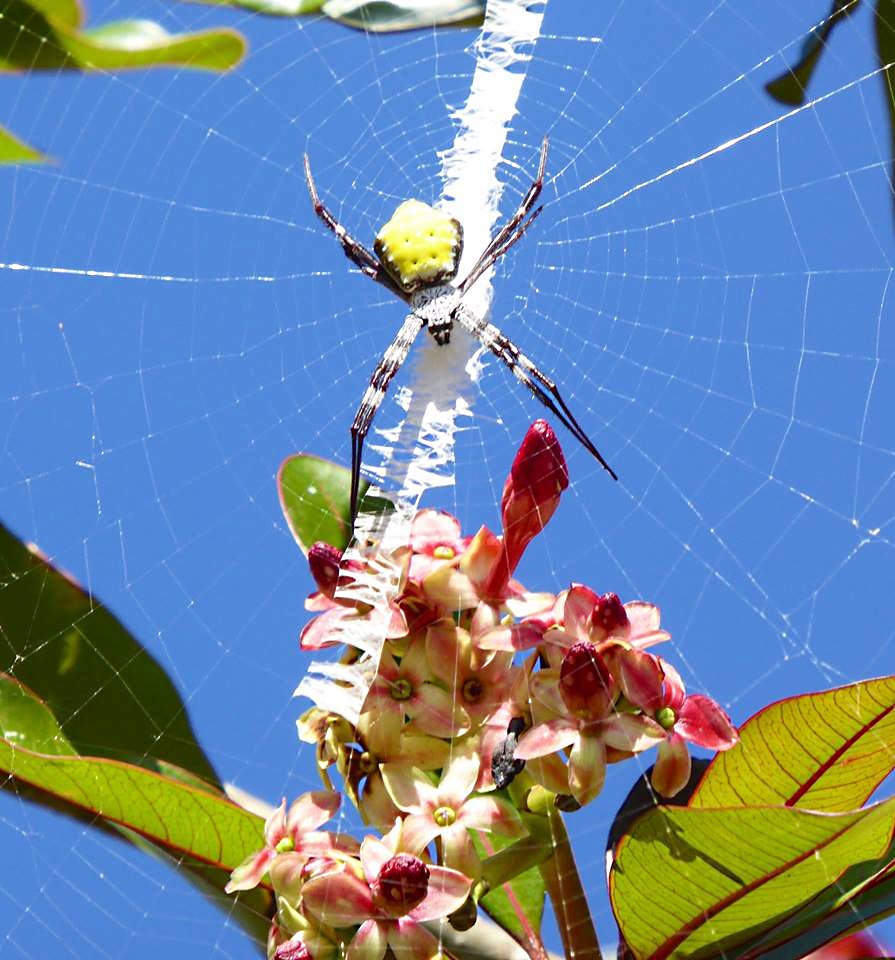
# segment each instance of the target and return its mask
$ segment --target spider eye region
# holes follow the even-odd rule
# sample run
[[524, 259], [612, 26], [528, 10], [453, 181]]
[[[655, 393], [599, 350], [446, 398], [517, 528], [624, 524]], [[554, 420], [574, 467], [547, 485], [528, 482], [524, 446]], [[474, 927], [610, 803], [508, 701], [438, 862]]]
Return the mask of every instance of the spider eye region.
[[400, 204], [390, 219], [378, 232], [374, 245], [374, 251], [388, 274], [404, 292], [411, 293], [421, 288], [447, 281], [456, 276], [463, 245], [463, 231], [459, 221], [419, 200], [409, 200]]

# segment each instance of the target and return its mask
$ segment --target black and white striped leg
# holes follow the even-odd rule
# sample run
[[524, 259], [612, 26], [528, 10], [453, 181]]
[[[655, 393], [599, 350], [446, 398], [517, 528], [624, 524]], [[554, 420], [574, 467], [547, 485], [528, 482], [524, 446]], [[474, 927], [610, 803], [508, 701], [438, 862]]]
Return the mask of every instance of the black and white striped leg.
[[373, 420], [384, 399], [389, 384], [404, 362], [417, 335], [425, 324], [425, 320], [412, 313], [407, 317], [394, 340], [385, 352], [374, 372], [360, 404], [351, 428], [352, 448], [351, 489], [351, 517], [353, 525], [357, 514], [361, 466], [364, 442]]
[[455, 316], [458, 322], [509, 368], [515, 377], [545, 406], [594, 457], [614, 479], [618, 479], [617, 475], [605, 460], [578, 422], [566, 404], [554, 382], [544, 374], [494, 325], [478, 319], [462, 305]]
[[516, 212], [494, 236], [469, 273], [459, 285], [459, 289], [464, 292], [501, 256], [522, 236], [540, 212], [541, 207], [537, 209], [518, 231], [515, 237], [511, 237], [532, 208], [541, 192], [546, 168], [548, 145], [548, 139], [545, 135], [542, 143], [538, 171], [537, 175]]
[[384, 269], [376, 256], [350, 234], [346, 230], [320, 199], [316, 187], [311, 171], [309, 157], [304, 154], [304, 168], [308, 187], [315, 213], [334, 234], [339, 241], [346, 256], [367, 276], [385, 286], [404, 300], [406, 296], [395, 285]]
[[530, 215], [516, 230], [513, 234], [506, 238], [499, 247], [494, 250], [484, 261], [480, 261], [463, 282], [462, 289], [464, 293], [499, 259], [513, 246], [519, 241], [542, 211], [543, 207], [539, 205]]

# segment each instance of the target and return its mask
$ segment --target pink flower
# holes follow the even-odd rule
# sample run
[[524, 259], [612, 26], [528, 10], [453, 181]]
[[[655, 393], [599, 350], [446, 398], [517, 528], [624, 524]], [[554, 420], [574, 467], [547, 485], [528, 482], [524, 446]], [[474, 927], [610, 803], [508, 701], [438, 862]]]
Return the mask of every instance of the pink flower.
[[484, 596], [482, 589], [490, 571], [499, 558], [502, 549], [500, 540], [484, 525], [470, 541], [466, 549], [457, 560], [437, 566], [427, 574], [422, 585], [424, 593], [431, 602], [440, 608], [443, 616], [450, 616], [463, 611], [476, 608]]
[[657, 792], [667, 797], [673, 796], [683, 788], [690, 778], [691, 762], [687, 741], [712, 750], [728, 750], [738, 742], [738, 734], [727, 715], [715, 701], [703, 695], [687, 695], [680, 675], [672, 665], [662, 658], [634, 649], [621, 652], [618, 659], [620, 683], [627, 699], [653, 717], [664, 731], [664, 740], [659, 744], [658, 757], [650, 780]]
[[308, 880], [302, 890], [302, 903], [305, 910], [325, 925], [337, 928], [359, 926], [345, 952], [346, 960], [383, 960], [389, 947], [400, 960], [431, 960], [439, 951], [438, 940], [421, 923], [447, 917], [466, 902], [472, 881], [457, 871], [425, 863], [419, 857], [404, 850], [400, 822], [381, 840], [368, 835], [360, 848], [360, 862], [347, 862], [336, 870]]
[[656, 721], [643, 716], [614, 712], [613, 706], [618, 693], [618, 687], [603, 656], [596, 646], [587, 641], [574, 644], [565, 654], [561, 667], [544, 669], [532, 676], [530, 682], [533, 695], [555, 718], [537, 724], [521, 735], [514, 757], [521, 760], [544, 757], [559, 750], [570, 749], [567, 775], [569, 792], [583, 805], [598, 796], [604, 783], [608, 748], [625, 753], [636, 753], [655, 745], [663, 738], [664, 731]]
[[448, 512], [431, 509], [423, 509], [416, 514], [411, 525], [410, 536], [411, 556], [409, 578], [419, 583], [433, 570], [458, 557], [465, 551], [470, 538], [462, 536], [459, 521]]
[[514, 614], [521, 617], [521, 622], [511, 625], [500, 625], [481, 638], [480, 646], [485, 649], [522, 651], [544, 644], [543, 650], [549, 654], [548, 644], [563, 650], [582, 640], [597, 644], [610, 640], [619, 641], [641, 649], [669, 639], [671, 635], [659, 628], [660, 616], [658, 606], [640, 601], [633, 601], [623, 604], [615, 593], [599, 595], [584, 585], [577, 584], [555, 598], [548, 595], [534, 594], [509, 601], [507, 605]]
[[424, 641], [420, 638], [412, 641], [398, 663], [387, 648], [383, 650], [378, 671], [365, 701], [364, 711], [384, 711], [392, 714], [403, 723], [405, 716], [413, 720], [417, 732], [438, 737], [449, 737], [462, 734], [464, 730], [460, 729], [461, 713], [447, 691], [429, 681], [431, 672], [426, 658]]
[[[424, 770], [440, 769], [446, 764], [450, 746], [445, 740], [430, 736], [408, 732], [407, 726], [392, 711], [362, 712], [358, 721], [356, 738], [365, 748], [362, 754], [354, 754], [348, 767], [346, 781], [366, 821], [385, 831], [392, 825], [399, 814], [383, 784], [380, 770], [383, 763], [403, 762]], [[366, 777], [361, 795], [357, 797], [359, 780]]]
[[596, 644], [611, 640], [621, 641], [633, 647], [642, 649], [670, 639], [670, 635], [659, 628], [660, 622], [660, 611], [654, 604], [638, 601], [633, 601], [623, 604], [615, 593], [608, 593], [601, 596], [584, 585], [575, 584], [566, 592], [563, 610], [562, 628], [549, 630], [544, 636], [544, 641], [567, 648], [580, 641], [589, 641]]
[[[300, 645], [302, 650], [319, 650], [343, 643], [352, 630], [352, 621], [365, 619], [370, 616], [370, 608], [359, 610], [352, 606], [345, 606], [334, 604], [312, 620], [303, 628], [300, 637]], [[396, 603], [391, 604], [391, 618], [387, 628], [386, 639], [393, 639], [405, 636], [408, 631], [406, 618]]]
[[[356, 558], [344, 563], [340, 552], [324, 542], [316, 542], [308, 553], [309, 566], [319, 589], [306, 600], [305, 608], [312, 611], [323, 611], [303, 628], [300, 639], [301, 648], [305, 650], [317, 650], [346, 642], [346, 636], [354, 632], [353, 621], [366, 619], [377, 613], [369, 605], [349, 596], [335, 596], [336, 587], [349, 588], [365, 575], [367, 563]], [[389, 605], [390, 618], [386, 630], [386, 638], [404, 637], [409, 631], [405, 615], [396, 601], [392, 600]], [[395, 551], [392, 559], [401, 566], [401, 580], [399, 593], [403, 592], [406, 582], [409, 550]]]
[[[517, 669], [513, 667], [513, 653], [477, 650], [474, 635], [456, 625], [452, 619], [441, 619], [428, 627], [426, 633], [426, 655], [434, 677], [446, 686], [454, 702], [462, 712], [460, 719], [465, 728], [477, 727], [506, 700], [516, 678]], [[497, 613], [482, 603], [474, 616], [473, 629], [480, 629], [483, 621], [490, 627]]]
[[293, 802], [287, 813], [285, 800], [267, 817], [264, 830], [265, 846], [232, 871], [230, 880], [224, 890], [228, 893], [255, 888], [278, 855], [297, 853], [308, 859], [317, 856], [326, 856], [338, 850], [350, 849], [350, 838], [316, 830], [324, 823], [329, 820], [339, 807], [341, 798], [338, 793], [329, 791], [307, 792]]
[[403, 842], [411, 849], [424, 849], [436, 837], [441, 837], [444, 864], [477, 879], [481, 871], [480, 859], [472, 844], [469, 829], [492, 831], [508, 836], [517, 837], [525, 833], [518, 811], [498, 796], [471, 796], [479, 776], [480, 758], [477, 752], [468, 746], [456, 748], [442, 774], [440, 784], [436, 787], [425, 773], [404, 763], [384, 764], [381, 771], [387, 790], [398, 808], [408, 814], [403, 822], [402, 831]]

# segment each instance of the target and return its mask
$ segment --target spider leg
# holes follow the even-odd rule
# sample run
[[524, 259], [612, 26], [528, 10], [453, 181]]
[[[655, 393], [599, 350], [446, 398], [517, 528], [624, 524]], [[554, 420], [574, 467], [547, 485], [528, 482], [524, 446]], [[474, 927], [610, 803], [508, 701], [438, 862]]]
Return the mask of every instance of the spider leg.
[[520, 351], [516, 345], [491, 323], [477, 318], [462, 305], [457, 311], [457, 321], [474, 336], [496, 357], [504, 363], [518, 380], [545, 406], [594, 457], [614, 479], [618, 481], [618, 476], [606, 461], [580, 425], [563, 399], [554, 382], [540, 371], [534, 363]]
[[364, 442], [373, 420], [384, 399], [389, 384], [404, 362], [417, 335], [425, 324], [425, 320], [412, 312], [406, 318], [398, 333], [378, 364], [365, 391], [351, 427], [352, 449], [351, 484], [351, 519], [353, 525], [357, 514], [361, 464]]
[[480, 262], [465, 279], [461, 288], [464, 293], [501, 257], [514, 245], [518, 242], [543, 210], [543, 206], [538, 206], [530, 215], [516, 230], [513, 234], [506, 239], [499, 248], [495, 249], [485, 260]]
[[541, 192], [546, 168], [548, 145], [548, 138], [545, 136], [542, 142], [538, 171], [537, 175], [516, 212], [494, 236], [464, 280], [459, 285], [459, 289], [464, 292], [495, 260], [509, 249], [521, 236], [540, 211], [536, 212], [523, 227], [518, 237], [505, 247], [505, 242], [516, 229], [530, 211]]
[[309, 157], [304, 154], [304, 169], [308, 187], [315, 213], [335, 235], [339, 241], [346, 256], [367, 276], [386, 287], [401, 298], [406, 299], [405, 294], [397, 288], [382, 266], [377, 257], [347, 231], [319, 198], [315, 182], [311, 172]]

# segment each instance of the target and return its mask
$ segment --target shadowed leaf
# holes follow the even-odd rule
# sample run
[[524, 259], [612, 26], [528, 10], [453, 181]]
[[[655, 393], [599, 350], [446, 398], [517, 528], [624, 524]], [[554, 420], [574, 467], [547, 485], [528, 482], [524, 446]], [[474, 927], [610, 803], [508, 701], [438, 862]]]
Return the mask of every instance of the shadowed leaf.
[[[895, 0], [877, 0], [875, 15], [877, 57], [880, 66], [885, 68], [881, 74], [884, 87], [884, 95], [889, 118], [890, 148], [895, 159], [895, 74], [892, 65], [895, 61]], [[892, 176], [895, 176], [895, 160], [893, 160]]]
[[[763, 943], [769, 946], [783, 928], [789, 940], [799, 932], [787, 923], [788, 919], [829, 897], [828, 908], [860, 890], [891, 863], [893, 852], [891, 840], [895, 817], [895, 798], [872, 807], [844, 814], [825, 814], [787, 807], [751, 807], [708, 809], [660, 807], [642, 817], [622, 840], [610, 877], [610, 893], [617, 922], [634, 955], [652, 960], [673, 956], [746, 955]], [[811, 911], [803, 916], [803, 932], [819, 920]], [[845, 930], [832, 931], [828, 939], [837, 939]]]
[[134, 831], [150, 841], [176, 853], [192, 856], [211, 866], [230, 871], [250, 854], [263, 846], [263, 819], [241, 808], [204, 784], [196, 787], [137, 766], [95, 757], [39, 754], [16, 746], [7, 739], [0, 742], [0, 768], [17, 779], [48, 793], [57, 800]]
[[220, 788], [215, 771], [197, 743], [185, 707], [167, 673], [114, 616], [70, 578], [53, 567], [35, 548], [25, 546], [0, 524], [0, 670], [12, 676], [45, 703], [76, 753], [139, 762], [168, 762]]
[[76, 28], [82, 25], [84, 18], [84, 13], [78, 0], [28, 0], [30, 6], [36, 10], [40, 11], [43, 15], [61, 25], [71, 28]]
[[236, 7], [271, 16], [291, 17], [319, 12], [350, 27], [371, 32], [394, 32], [442, 26], [464, 27], [479, 26], [484, 20], [485, 0], [193, 0], [206, 5]]
[[266, 15], [274, 16], [291, 17], [313, 13], [319, 11], [325, 0], [191, 0], [195, 2], [212, 6], [222, 6], [240, 8]]
[[[129, 842], [145, 853], [176, 869], [185, 869], [187, 877], [212, 901], [234, 919], [260, 947], [265, 943], [272, 898], [266, 887], [242, 894], [236, 902], [224, 894], [223, 889], [229, 877], [229, 868], [199, 859], [179, 848], [168, 849], [166, 842], [137, 832], [123, 824], [133, 822], [136, 826], [145, 819], [144, 804], [156, 802], [151, 795], [119, 793], [117, 782], [87, 757], [83, 765], [65, 767], [72, 778], [87, 777], [87, 788], [81, 792], [53, 790], [50, 776], [39, 771], [52, 771], [52, 758], [76, 757], [76, 753], [49, 708], [31, 691], [8, 675], [0, 674], [0, 752], [12, 769], [16, 760], [44, 755], [22, 771], [27, 779], [12, 775], [3, 778], [2, 789], [76, 820], [84, 826]], [[233, 806], [219, 790], [180, 767], [145, 760], [143, 766], [153, 765], [156, 772], [180, 783], [218, 797], [229, 816]], [[118, 823], [113, 823], [97, 817], [99, 806], [110, 802], [123, 813]], [[80, 785], [74, 778], [68, 787], [77, 789]], [[102, 796], [103, 786], [115, 796]]]
[[[83, 13], [76, 0], [0, 0], [0, 71], [27, 72], [38, 70], [102, 71], [160, 66], [173, 66], [220, 71], [234, 67], [245, 54], [245, 42], [240, 34], [231, 30], [213, 30], [177, 35], [170, 34], [159, 24], [146, 20], [116, 21], [89, 29], [82, 29]], [[46, 156], [0, 127], [0, 164], [34, 163], [46, 161]]]
[[481, 25], [484, 20], [485, 0], [402, 0], [398, 3], [391, 0], [327, 0], [322, 7], [322, 12], [333, 19], [352, 27], [371, 32], [391, 32], [443, 26], [467, 27]]
[[80, 71], [137, 68], [164, 65], [216, 70], [225, 70], [237, 64], [245, 53], [245, 44], [240, 34], [230, 30], [213, 30], [177, 35], [170, 34], [159, 24], [146, 20], [119, 21], [80, 31], [72, 21], [74, 13], [71, 4], [57, 4], [47, 0], [28, 2], [24, 0], [3, 0], [0, 22], [0, 70], [22, 71], [43, 70], [76, 70]]
[[515, 852], [525, 847], [526, 841], [514, 841], [495, 833], [473, 832], [471, 836], [478, 852], [485, 862], [484, 877], [492, 883], [492, 888], [479, 902], [480, 907], [501, 927], [524, 946], [530, 943], [532, 933], [539, 936], [543, 915], [546, 892], [545, 884], [537, 864], [548, 855], [549, 849], [537, 843], [528, 842], [531, 847], [531, 856], [534, 864], [505, 883], [497, 885], [492, 878], [502, 856], [512, 857]]

